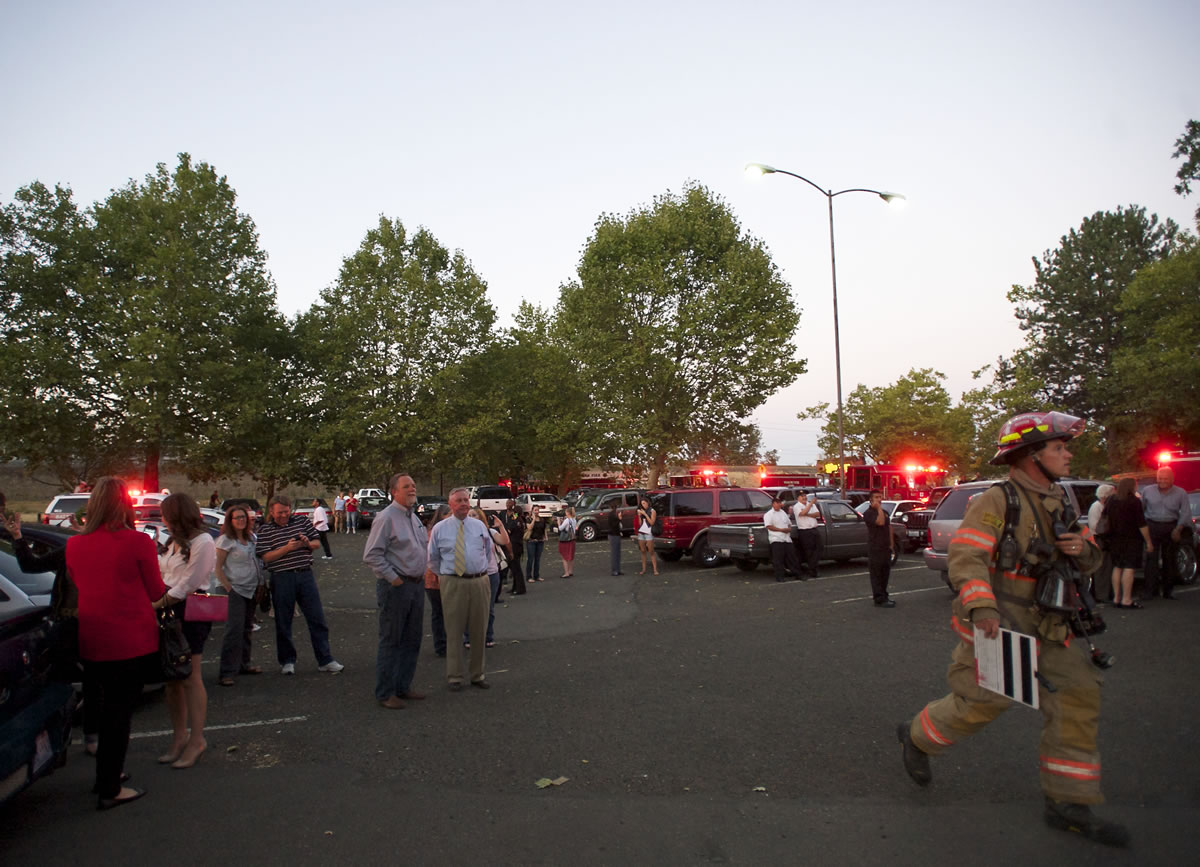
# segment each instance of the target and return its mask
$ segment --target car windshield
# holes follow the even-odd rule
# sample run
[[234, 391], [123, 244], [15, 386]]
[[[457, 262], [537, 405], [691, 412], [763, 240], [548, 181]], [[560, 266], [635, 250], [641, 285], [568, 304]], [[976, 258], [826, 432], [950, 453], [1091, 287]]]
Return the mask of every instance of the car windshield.
[[598, 494], [583, 496], [577, 501], [576, 506], [577, 511], [589, 511], [595, 509], [602, 495]]
[[965, 514], [966, 509], [970, 500], [987, 489], [986, 487], [976, 487], [972, 488], [956, 488], [948, 493], [939, 504], [935, 516], [935, 520], [961, 520]]
[[81, 508], [86, 508], [89, 501], [89, 496], [80, 496], [78, 497], [60, 497], [54, 505], [53, 511], [57, 513], [72, 513], [76, 512]]

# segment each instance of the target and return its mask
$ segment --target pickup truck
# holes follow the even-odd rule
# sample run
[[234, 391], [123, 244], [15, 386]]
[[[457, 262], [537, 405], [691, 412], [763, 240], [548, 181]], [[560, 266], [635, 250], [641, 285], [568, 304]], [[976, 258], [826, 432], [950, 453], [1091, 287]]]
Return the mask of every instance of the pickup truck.
[[[822, 499], [818, 503], [821, 513], [817, 530], [822, 533], [823, 549], [820, 559], [844, 562], [853, 558], [865, 558], [868, 552], [866, 523], [847, 501]], [[755, 523], [728, 524], [710, 527], [708, 531], [708, 543], [719, 556], [733, 561], [738, 568], [744, 571], [753, 571], [761, 563], [771, 563], [771, 558], [766, 528], [761, 520]]]

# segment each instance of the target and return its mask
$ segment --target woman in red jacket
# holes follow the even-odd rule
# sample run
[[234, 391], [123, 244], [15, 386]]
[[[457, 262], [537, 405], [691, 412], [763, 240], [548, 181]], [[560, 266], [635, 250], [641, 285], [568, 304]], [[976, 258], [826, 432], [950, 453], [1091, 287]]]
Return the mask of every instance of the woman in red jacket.
[[77, 589], [80, 652], [89, 676], [95, 678], [102, 694], [95, 786], [99, 809], [107, 809], [136, 800], [145, 794], [144, 790], [121, 785], [133, 710], [144, 683], [145, 672], [157, 663], [158, 631], [152, 604], [167, 593], [160, 575], [155, 544], [148, 536], [133, 529], [133, 511], [125, 483], [111, 476], [98, 480], [87, 507], [86, 526], [83, 533], [67, 540], [66, 565]]

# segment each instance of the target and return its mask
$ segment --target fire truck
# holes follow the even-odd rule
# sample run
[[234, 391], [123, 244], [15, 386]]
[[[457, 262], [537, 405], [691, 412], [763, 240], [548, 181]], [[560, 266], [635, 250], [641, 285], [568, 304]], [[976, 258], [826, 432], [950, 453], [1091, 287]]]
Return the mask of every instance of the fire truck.
[[668, 479], [668, 487], [730, 487], [731, 485], [727, 472], [719, 467], [706, 466], [692, 468], [683, 473], [669, 474]]
[[1174, 472], [1175, 484], [1187, 491], [1193, 491], [1200, 490], [1200, 453], [1179, 451], [1162, 451], [1157, 456], [1157, 469], [1168, 468]]
[[789, 473], [771, 472], [772, 468], [761, 464], [758, 468], [758, 479], [759, 487], [766, 488], [780, 487], [799, 488], [814, 488], [823, 484], [822, 480], [815, 474], [799, 473]]
[[883, 494], [885, 500], [927, 500], [932, 489], [945, 485], [947, 470], [934, 464], [921, 464], [914, 461], [895, 464], [847, 465], [846, 469], [847, 489], [865, 492], [878, 488]]

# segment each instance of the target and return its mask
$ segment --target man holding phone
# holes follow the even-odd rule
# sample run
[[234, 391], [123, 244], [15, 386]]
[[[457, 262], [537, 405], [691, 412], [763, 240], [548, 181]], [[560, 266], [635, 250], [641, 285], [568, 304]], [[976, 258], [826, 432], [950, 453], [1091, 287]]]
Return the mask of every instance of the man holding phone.
[[291, 627], [295, 608], [298, 603], [307, 624], [319, 671], [334, 673], [342, 671], [344, 666], [335, 660], [330, 649], [329, 634], [317, 585], [312, 570], [312, 551], [320, 545], [318, 533], [308, 517], [292, 515], [290, 498], [277, 494], [269, 503], [269, 519], [257, 529], [256, 555], [262, 559], [270, 574], [275, 608], [275, 627], [278, 659], [283, 675], [294, 675], [297, 652], [292, 640]]

